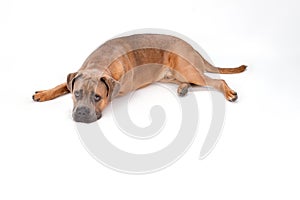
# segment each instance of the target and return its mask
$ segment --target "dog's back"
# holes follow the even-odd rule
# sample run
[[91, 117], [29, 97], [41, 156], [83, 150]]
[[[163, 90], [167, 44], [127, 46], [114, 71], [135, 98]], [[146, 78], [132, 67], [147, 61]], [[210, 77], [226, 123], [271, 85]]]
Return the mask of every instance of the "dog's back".
[[[173, 36], [160, 34], [137, 34], [113, 39], [106, 42], [94, 51], [86, 60], [82, 66], [81, 69], [95, 68], [96, 64], [98, 69], [105, 69], [118, 58], [127, 54], [131, 52], [143, 49], [145, 50], [150, 49], [156, 49], [162, 51], [168, 52], [179, 55], [193, 64], [198, 65], [199, 60], [194, 59], [199, 56], [192, 46], [183, 40]], [[152, 55], [144, 55], [150, 57]]]

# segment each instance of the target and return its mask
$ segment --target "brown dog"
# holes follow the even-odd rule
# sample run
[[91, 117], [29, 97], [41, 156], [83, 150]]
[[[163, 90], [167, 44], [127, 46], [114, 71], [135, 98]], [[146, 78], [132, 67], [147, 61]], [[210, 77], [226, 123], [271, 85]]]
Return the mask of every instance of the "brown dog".
[[93, 122], [100, 118], [102, 111], [113, 98], [143, 87], [155, 82], [166, 82], [178, 84], [178, 95], [183, 96], [187, 93], [190, 84], [201, 86], [210, 86], [222, 92], [227, 100], [234, 101], [237, 99], [237, 93], [228, 87], [224, 80], [214, 79], [207, 77], [204, 72], [220, 73], [224, 74], [237, 73], [243, 72], [246, 68], [245, 64], [236, 68], [219, 68], [215, 67], [208, 62], [190, 45], [186, 42], [173, 36], [157, 34], [139, 34], [125, 37], [116, 38], [106, 42], [92, 53], [77, 72], [69, 74], [67, 78], [67, 82], [59, 85], [51, 89], [36, 92], [33, 96], [33, 100], [41, 102], [53, 99], [67, 93], [71, 92], [73, 96], [74, 107], [73, 112], [73, 118], [75, 121], [88, 123]]

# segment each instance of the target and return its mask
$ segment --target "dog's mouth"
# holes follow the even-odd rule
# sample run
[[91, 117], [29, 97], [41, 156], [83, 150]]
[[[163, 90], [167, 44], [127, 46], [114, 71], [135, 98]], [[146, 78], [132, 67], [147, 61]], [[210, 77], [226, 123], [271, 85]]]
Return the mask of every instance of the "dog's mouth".
[[78, 117], [73, 115], [73, 119], [75, 122], [86, 123], [92, 123], [100, 119], [101, 118], [101, 114], [99, 115], [98, 115], [95, 117]]
[[74, 121], [79, 122], [86, 123], [90, 123], [94, 122], [98, 120], [102, 117], [102, 113], [100, 112], [91, 111], [88, 107], [81, 106], [81, 107], [74, 108], [73, 111], [72, 116]]

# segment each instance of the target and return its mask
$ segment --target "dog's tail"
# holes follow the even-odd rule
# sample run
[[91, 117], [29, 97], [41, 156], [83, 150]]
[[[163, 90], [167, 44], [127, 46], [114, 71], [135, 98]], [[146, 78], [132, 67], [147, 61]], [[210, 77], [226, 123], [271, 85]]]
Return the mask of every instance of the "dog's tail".
[[229, 74], [240, 73], [246, 70], [247, 66], [246, 65], [242, 65], [238, 67], [234, 68], [222, 68], [216, 67], [209, 63], [209, 62], [205, 60], [204, 68], [206, 72], [215, 73], [225, 74]]

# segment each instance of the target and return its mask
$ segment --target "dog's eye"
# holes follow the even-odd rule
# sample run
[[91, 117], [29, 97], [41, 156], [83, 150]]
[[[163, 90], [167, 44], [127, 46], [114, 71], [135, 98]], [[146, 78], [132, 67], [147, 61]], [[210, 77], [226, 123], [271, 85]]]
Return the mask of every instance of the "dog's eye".
[[94, 97], [95, 102], [97, 102], [101, 100], [101, 96], [100, 96], [96, 94]]
[[79, 91], [75, 91], [74, 94], [75, 97], [78, 98], [80, 97], [80, 92]]

